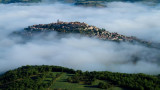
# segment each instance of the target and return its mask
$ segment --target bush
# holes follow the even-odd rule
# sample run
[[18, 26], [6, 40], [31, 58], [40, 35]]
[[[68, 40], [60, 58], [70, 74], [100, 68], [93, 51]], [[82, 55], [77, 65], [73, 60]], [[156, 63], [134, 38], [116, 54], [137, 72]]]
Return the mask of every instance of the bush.
[[112, 87], [109, 83], [105, 82], [100, 82], [98, 85], [98, 87], [103, 89], [107, 89]]

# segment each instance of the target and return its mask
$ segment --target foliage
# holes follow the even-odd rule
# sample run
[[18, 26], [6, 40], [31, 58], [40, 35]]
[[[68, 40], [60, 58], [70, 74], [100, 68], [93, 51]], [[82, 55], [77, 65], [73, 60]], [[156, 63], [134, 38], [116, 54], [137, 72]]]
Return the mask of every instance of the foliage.
[[[67, 76], [66, 80], [67, 80], [68, 83], [83, 83], [84, 85], [88, 85], [93, 86], [98, 88], [105, 89], [118, 86], [118, 87], [122, 87], [135, 90], [160, 90], [160, 75], [154, 76], [155, 75], [137, 74], [132, 74], [118, 73], [106, 72], [108, 71], [102, 72], [87, 72], [89, 71], [83, 72], [80, 70], [75, 71], [75, 70], [63, 67], [57, 66], [49, 66], [45, 65], [39, 66], [32, 66], [26, 65], [28, 66], [23, 66], [14, 70], [11, 70], [0, 76], [0, 90], [11, 90], [15, 89], [22, 90], [26, 89], [39, 90], [45, 89], [52, 86], [53, 82], [58, 78], [64, 73], [71, 74], [71, 76]], [[94, 83], [98, 81], [96, 80], [100, 81], [95, 85]]]
[[135, 90], [160, 90], [160, 79], [156, 76], [141, 74], [131, 74], [119, 73], [103, 72], [85, 72], [81, 74], [80, 73], [73, 75], [75, 76], [70, 77], [68, 81], [71, 82], [82, 82], [80, 81], [87, 82], [92, 82], [96, 79], [103, 80], [107, 82], [103, 82], [99, 83], [98, 87], [101, 88], [107, 88], [111, 87], [110, 83], [114, 85], [116, 85], [127, 88]]
[[[3, 75], [0, 77], [0, 81], [1, 85], [0, 86], [0, 90], [1, 88], [4, 89], [8, 89], [10, 90], [11, 88], [14, 89], [23, 89], [21, 90], [28, 89], [38, 90], [40, 89], [49, 87], [52, 83], [53, 83], [54, 79], [58, 78], [61, 74], [56, 74], [54, 77], [53, 74], [50, 72], [63, 72], [70, 73], [74, 73], [76, 72], [72, 69], [64, 68], [65, 67], [53, 66], [48, 66], [45, 65], [41, 66], [23, 66], [20, 68], [13, 70], [11, 70], [7, 72]], [[48, 81], [50, 82], [44, 83], [43, 82], [44, 78], [46, 78], [47, 77], [52, 77], [52, 80]]]
[[98, 87], [103, 89], [107, 89], [112, 87], [113, 86], [106, 82], [100, 82], [98, 85]]

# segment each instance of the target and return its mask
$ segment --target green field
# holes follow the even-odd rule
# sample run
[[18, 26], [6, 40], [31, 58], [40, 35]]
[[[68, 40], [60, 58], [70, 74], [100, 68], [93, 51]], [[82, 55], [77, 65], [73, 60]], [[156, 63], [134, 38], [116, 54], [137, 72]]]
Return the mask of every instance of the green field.
[[[104, 82], [100, 80], [96, 80], [92, 85], [86, 85], [82, 83], [71, 83], [67, 82], [67, 78], [72, 76], [73, 74], [62, 73], [60, 77], [56, 78], [56, 80], [54, 80], [53, 84], [48, 88], [46, 89], [49, 90], [57, 89], [61, 89], [64, 90], [62, 89], [73, 90], [102, 90], [104, 89], [97, 88], [97, 86], [99, 82]], [[107, 90], [125, 90], [119, 87], [113, 87]], [[47, 81], [51, 80], [51, 77], [47, 77], [44, 79], [44, 83], [48, 82]], [[55, 75], [60, 72], [54, 72], [54, 76]]]
[[28, 66], [23, 66], [14, 70], [11, 70], [7, 72], [0, 76], [0, 90], [98, 90], [102, 89], [106, 90], [160, 90], [160, 75], [147, 75], [141, 73], [137, 74], [115, 73], [106, 71], [96, 72], [98, 71], [88, 72], [89, 71], [84, 72], [80, 70], [75, 70], [63, 67], [57, 66], [49, 66], [45, 65], [39, 66], [32, 66], [26, 65]]

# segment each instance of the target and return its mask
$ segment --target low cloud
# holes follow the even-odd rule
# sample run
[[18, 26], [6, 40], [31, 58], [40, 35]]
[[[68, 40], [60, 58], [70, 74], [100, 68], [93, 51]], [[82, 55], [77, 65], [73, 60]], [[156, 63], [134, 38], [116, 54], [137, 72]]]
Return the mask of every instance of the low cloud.
[[117, 72], [135, 73], [160, 74], [159, 50], [148, 48], [144, 46], [140, 45], [135, 45], [128, 43], [118, 43], [107, 41], [102, 41], [97, 39], [85, 37], [79, 37], [75, 35], [69, 35], [62, 37], [58, 37], [58, 35], [54, 32], [45, 37], [37, 36], [32, 40], [28, 42], [24, 43], [18, 43], [24, 40], [17, 37], [12, 38], [12, 39], [7, 36], [13, 31], [22, 30], [26, 27], [30, 25], [43, 23], [43, 24], [47, 23], [56, 22], [58, 18], [59, 20], [70, 22], [71, 21], [76, 21], [85, 22], [91, 25], [94, 25], [98, 27], [103, 28], [112, 32], [118, 32], [118, 33], [130, 36], [130, 35], [135, 36], [142, 39], [159, 43], [160, 31], [159, 32], [160, 24], [160, 14], [159, 5], [151, 6], [140, 3], [129, 3], [115, 2], [111, 3], [108, 3], [106, 8], [91, 8], [77, 7], [67, 4], [56, 3], [52, 4], [38, 3], [40, 4], [0, 4], [0, 67], [0, 72], [4, 72], [11, 69], [24, 65], [58, 65], [67, 67], [75, 69], [87, 70], [91, 71], [94, 70], [101, 71], [105, 70]]

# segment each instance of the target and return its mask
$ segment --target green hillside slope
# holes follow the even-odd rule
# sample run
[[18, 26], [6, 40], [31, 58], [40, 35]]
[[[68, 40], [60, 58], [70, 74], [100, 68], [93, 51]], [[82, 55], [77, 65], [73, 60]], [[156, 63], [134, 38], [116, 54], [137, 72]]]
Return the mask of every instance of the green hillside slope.
[[118, 73], [106, 72], [108, 71], [100, 72], [87, 72], [89, 71], [83, 72], [79, 70], [75, 71], [75, 70], [58, 66], [51, 66], [43, 65], [41, 66], [25, 66], [18, 68], [14, 70], [11, 70], [0, 76], [0, 90], [97, 90], [101, 89], [114, 90], [160, 90], [160, 75], [156, 76], [151, 75], [139, 74], [132, 74]]

